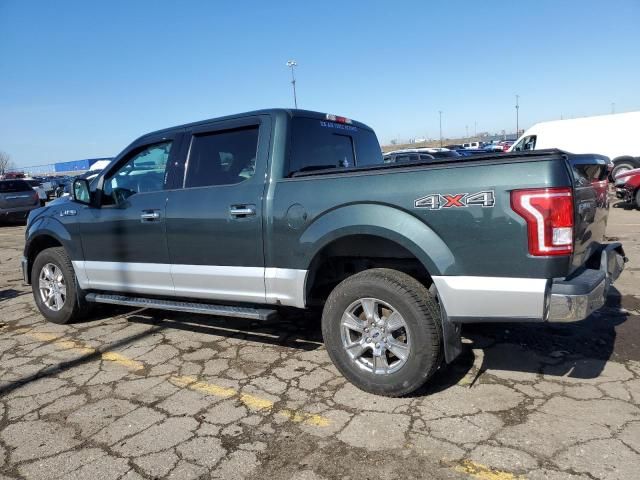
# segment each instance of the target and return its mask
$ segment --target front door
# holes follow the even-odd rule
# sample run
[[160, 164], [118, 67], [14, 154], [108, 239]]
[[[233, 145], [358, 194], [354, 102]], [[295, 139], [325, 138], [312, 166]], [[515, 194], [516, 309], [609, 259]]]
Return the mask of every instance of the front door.
[[135, 146], [118, 161], [103, 178], [100, 208], [85, 208], [80, 211], [80, 230], [85, 260], [75, 267], [79, 274], [79, 279], [84, 288], [144, 294], [173, 295], [174, 291], [171, 275], [166, 236], [166, 204], [169, 179], [169, 166], [178, 153], [178, 135], [150, 139], [141, 145]]
[[166, 216], [168, 245], [172, 268], [172, 276], [177, 296], [229, 301], [265, 303], [264, 264], [262, 237], [262, 208], [269, 140], [268, 118], [253, 117], [234, 121], [218, 122], [190, 130], [185, 134], [185, 147], [189, 152], [184, 166], [182, 187], [168, 192]]

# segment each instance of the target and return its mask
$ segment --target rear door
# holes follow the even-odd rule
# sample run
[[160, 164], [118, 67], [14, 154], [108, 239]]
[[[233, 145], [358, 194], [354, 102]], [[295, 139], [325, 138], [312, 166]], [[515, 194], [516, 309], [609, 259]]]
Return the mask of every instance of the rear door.
[[263, 196], [270, 138], [270, 116], [256, 116], [198, 126], [187, 131], [186, 144], [186, 161], [181, 166], [182, 176], [177, 187], [168, 192], [166, 216], [168, 246], [171, 264], [171, 273], [177, 296], [241, 302], [265, 303], [263, 239]]

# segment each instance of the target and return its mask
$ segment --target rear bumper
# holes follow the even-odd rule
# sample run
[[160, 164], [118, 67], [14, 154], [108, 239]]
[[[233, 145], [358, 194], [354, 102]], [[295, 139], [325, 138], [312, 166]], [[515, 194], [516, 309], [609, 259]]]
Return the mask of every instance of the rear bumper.
[[633, 197], [633, 191], [623, 186], [616, 186], [616, 197], [623, 200], [627, 201], [631, 201]]
[[448, 320], [455, 323], [510, 322], [569, 322], [582, 320], [604, 305], [609, 288], [622, 272], [626, 259], [620, 243], [611, 243], [603, 246], [590, 260], [589, 265], [600, 267], [587, 269], [566, 279], [539, 279], [504, 277], [433, 276], [441, 304], [445, 308]]
[[40, 206], [39, 200], [38, 203], [34, 205], [22, 207], [18, 207], [9, 209], [0, 209], [0, 219], [5, 220], [23, 220], [27, 218], [31, 210], [41, 207]]
[[622, 272], [626, 259], [620, 243], [606, 245], [599, 253], [600, 257], [600, 269], [587, 269], [568, 280], [554, 280], [551, 287], [548, 314], [548, 322], [570, 322], [582, 320], [604, 305], [609, 289]]

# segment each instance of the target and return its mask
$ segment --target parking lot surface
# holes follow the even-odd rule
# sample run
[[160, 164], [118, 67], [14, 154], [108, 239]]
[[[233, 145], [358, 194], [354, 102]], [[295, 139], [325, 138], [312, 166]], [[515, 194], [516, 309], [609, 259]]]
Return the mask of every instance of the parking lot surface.
[[347, 383], [332, 366], [321, 340], [318, 314], [290, 315], [267, 324], [150, 310], [101, 308], [86, 322], [60, 326], [43, 322], [32, 300], [30, 288], [22, 285], [19, 264], [23, 242], [24, 226], [0, 226], [0, 478], [150, 479], [155, 478], [287, 479], [472, 478], [491, 480], [530, 479], [638, 479], [640, 467], [640, 212], [611, 208], [607, 235], [623, 242], [630, 260], [605, 308], [584, 321], [565, 325], [529, 324], [478, 325], [464, 330], [464, 355], [438, 373], [428, 387], [408, 398], [392, 399], [365, 394]]

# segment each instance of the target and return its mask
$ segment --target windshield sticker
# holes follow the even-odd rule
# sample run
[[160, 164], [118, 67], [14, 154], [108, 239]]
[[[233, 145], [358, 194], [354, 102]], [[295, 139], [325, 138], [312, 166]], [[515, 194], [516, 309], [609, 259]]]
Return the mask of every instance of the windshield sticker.
[[495, 204], [495, 195], [494, 191], [484, 191], [476, 193], [436, 194], [432, 194], [416, 199], [413, 207], [421, 209], [437, 210], [449, 208], [470, 207], [468, 206], [478, 205], [484, 208], [492, 208]]
[[320, 126], [326, 128], [332, 128], [342, 130], [358, 132], [358, 128], [351, 125], [348, 125], [344, 124], [325, 121], [320, 121]]

